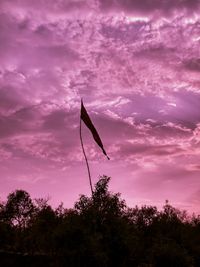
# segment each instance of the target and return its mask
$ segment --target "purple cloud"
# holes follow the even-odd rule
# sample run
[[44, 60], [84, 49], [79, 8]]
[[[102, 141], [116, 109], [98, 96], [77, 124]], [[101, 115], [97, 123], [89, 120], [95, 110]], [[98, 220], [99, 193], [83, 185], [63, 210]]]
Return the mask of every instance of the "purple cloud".
[[[17, 187], [23, 187], [38, 196], [50, 194], [54, 203], [63, 200], [70, 206], [79, 193], [89, 192], [79, 138], [79, 126], [80, 98], [83, 97], [85, 105], [101, 137], [111, 159], [109, 163], [104, 158], [100, 150], [95, 144], [87, 128], [83, 127], [84, 142], [91, 166], [94, 181], [102, 172], [113, 176], [112, 189], [120, 191], [129, 203], [164, 203], [166, 197], [179, 206], [191, 206], [191, 200], [200, 185], [198, 181], [199, 173], [198, 163], [200, 138], [199, 87], [199, 33], [199, 1], [72, 1], [21, 1], [1, 1], [0, 6], [0, 140], [0, 171], [2, 175], [0, 194], [4, 196]], [[70, 197], [66, 196], [65, 187]]]
[[168, 13], [174, 10], [182, 10], [187, 9], [191, 11], [195, 11], [199, 6], [199, 1], [197, 0], [183, 0], [185, 1], [177, 0], [167, 0], [169, 1], [161, 0], [154, 0], [156, 1], [146, 0], [142, 1], [136, 0], [124, 0], [126, 1], [120, 0], [115, 1], [105, 0], [99, 0], [100, 5], [101, 9], [106, 10], [113, 10], [113, 9], [126, 11], [128, 13], [137, 13], [148, 14], [152, 12], [161, 11], [161, 13], [167, 14]]

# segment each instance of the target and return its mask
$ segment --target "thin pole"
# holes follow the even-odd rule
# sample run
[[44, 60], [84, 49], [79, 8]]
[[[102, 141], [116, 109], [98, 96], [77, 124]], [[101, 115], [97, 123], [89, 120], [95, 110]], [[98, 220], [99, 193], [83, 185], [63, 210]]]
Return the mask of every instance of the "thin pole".
[[93, 197], [93, 190], [91, 177], [90, 170], [87, 158], [84, 147], [83, 143], [82, 134], [82, 124], [81, 115], [80, 117], [80, 137], [81, 145], [84, 156], [85, 159], [88, 172], [89, 181], [92, 195]]

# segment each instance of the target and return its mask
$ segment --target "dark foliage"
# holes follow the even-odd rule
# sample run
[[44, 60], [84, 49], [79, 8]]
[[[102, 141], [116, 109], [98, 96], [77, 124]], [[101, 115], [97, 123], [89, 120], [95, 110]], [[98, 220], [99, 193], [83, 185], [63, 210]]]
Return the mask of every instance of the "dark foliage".
[[120, 194], [115, 194], [108, 191], [109, 177], [103, 176], [96, 184], [94, 193], [92, 197], [81, 195], [79, 199], [75, 204], [73, 209], [65, 209], [62, 204], [57, 209], [53, 209], [48, 203], [48, 200], [42, 199], [32, 200], [27, 192], [22, 190], [18, 190], [8, 195], [6, 203], [0, 203], [0, 258], [1, 266], [39, 266], [98, 267], [167, 267], [200, 267], [200, 217], [196, 216], [189, 217], [186, 213], [174, 208], [167, 201], [162, 211], [158, 211], [156, 207], [148, 206], [128, 208], [124, 200], [120, 199]]

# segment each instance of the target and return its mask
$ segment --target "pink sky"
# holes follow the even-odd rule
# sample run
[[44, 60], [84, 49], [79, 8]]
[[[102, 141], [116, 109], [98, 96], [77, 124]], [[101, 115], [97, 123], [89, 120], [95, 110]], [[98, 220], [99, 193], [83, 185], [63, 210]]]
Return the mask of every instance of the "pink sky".
[[79, 122], [80, 98], [83, 97], [85, 105], [102, 139], [105, 148], [111, 160], [107, 160], [93, 140], [87, 128], [83, 128], [84, 141], [91, 167], [93, 182], [98, 180], [99, 175], [105, 174], [112, 177], [110, 190], [121, 193], [129, 206], [151, 204], [161, 207], [167, 198], [173, 206], [200, 213], [200, 34], [200, 0], [142, 0], [36, 0], [0, 0], [0, 191], [0, 196], [2, 200], [12, 191], [18, 188], [27, 190], [34, 197], [50, 196], [52, 205], [56, 205], [63, 201], [66, 207], [71, 207], [80, 194], [90, 194], [87, 173], [81, 150], [79, 136]]

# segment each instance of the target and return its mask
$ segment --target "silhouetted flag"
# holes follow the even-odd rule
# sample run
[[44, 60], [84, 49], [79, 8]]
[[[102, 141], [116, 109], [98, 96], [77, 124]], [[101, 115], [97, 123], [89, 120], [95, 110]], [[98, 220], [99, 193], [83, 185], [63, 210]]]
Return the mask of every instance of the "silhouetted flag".
[[94, 139], [99, 146], [102, 150], [105, 156], [109, 159], [110, 159], [107, 154], [104, 148], [101, 140], [98, 133], [93, 124], [83, 104], [83, 102], [81, 99], [81, 118], [85, 124], [90, 130], [92, 134]]

